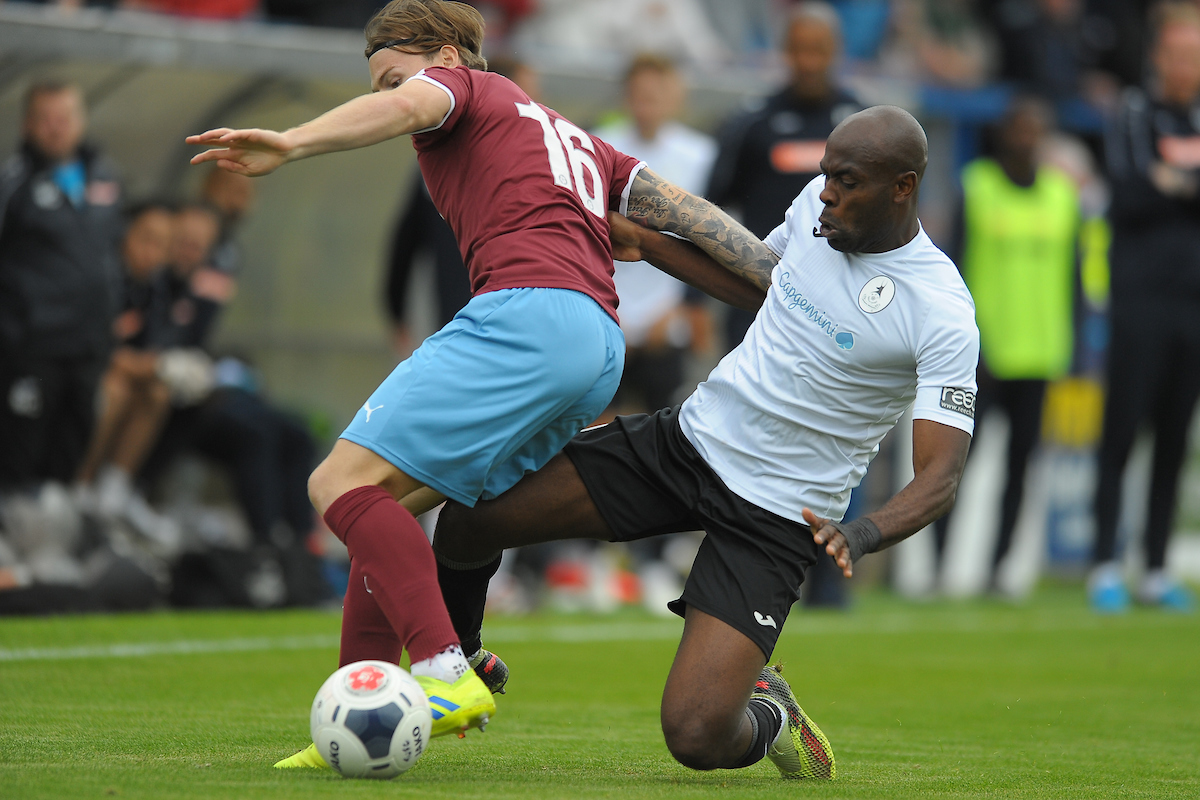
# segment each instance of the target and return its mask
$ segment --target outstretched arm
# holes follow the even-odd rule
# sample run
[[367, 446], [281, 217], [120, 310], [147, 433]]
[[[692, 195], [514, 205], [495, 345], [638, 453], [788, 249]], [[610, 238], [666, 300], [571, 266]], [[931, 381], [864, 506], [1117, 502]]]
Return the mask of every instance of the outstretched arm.
[[284, 132], [256, 129], [216, 129], [186, 138], [188, 144], [206, 145], [212, 148], [193, 157], [190, 163], [197, 164], [212, 161], [228, 171], [251, 176], [266, 175], [286, 163], [320, 154], [364, 147], [403, 135], [426, 130], [439, 124], [452, 107], [445, 91], [422, 80], [410, 80], [397, 88], [357, 97], [309, 122]]
[[614, 212], [609, 212], [610, 232], [614, 259], [621, 261], [646, 261], [666, 273], [721, 301], [754, 313], [760, 308], [765, 298], [765, 290], [726, 269], [692, 243], [645, 228]]
[[831, 555], [847, 577], [851, 577], [854, 560], [864, 554], [888, 547], [915, 533], [951, 510], [964, 467], [972, 435], [962, 430], [930, 420], [918, 419], [913, 422], [913, 459], [915, 476], [911, 482], [878, 511], [857, 520], [841, 523], [818, 517], [809, 509], [803, 509], [804, 520], [811, 526], [815, 542]]
[[722, 266], [765, 292], [771, 284], [771, 273], [780, 258], [749, 231], [717, 206], [666, 181], [648, 169], [641, 169], [631, 185], [627, 215], [630, 219], [653, 230], [670, 232], [686, 238]]

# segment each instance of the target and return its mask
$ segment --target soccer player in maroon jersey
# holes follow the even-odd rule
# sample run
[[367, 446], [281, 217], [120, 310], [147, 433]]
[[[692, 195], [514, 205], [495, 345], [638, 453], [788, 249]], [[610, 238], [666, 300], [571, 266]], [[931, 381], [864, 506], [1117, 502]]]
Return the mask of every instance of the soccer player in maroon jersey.
[[[393, 0], [367, 25], [367, 55], [373, 90], [289, 131], [215, 129], [186, 140], [210, 148], [191, 159], [250, 176], [262, 176], [295, 159], [361, 147], [410, 133], [433, 200], [455, 233], [469, 273], [474, 297], [452, 322], [428, 339], [373, 392], [309, 481], [310, 498], [351, 555], [351, 573], [344, 605], [340, 664], [373, 658], [397, 663], [404, 649], [434, 709], [433, 737], [484, 725], [496, 710], [488, 688], [472, 669], [487, 653], [464, 654], [442, 601], [433, 552], [414, 516], [451, 497], [467, 506], [495, 497], [547, 462], [580, 428], [597, 418], [618, 388], [625, 348], [617, 322], [607, 212], [626, 209], [633, 180], [654, 174], [529, 97], [508, 79], [482, 71], [483, 18], [470, 6], [446, 0]], [[680, 276], [730, 302], [756, 307], [762, 293], [708, 261], [695, 275]], [[312, 746], [276, 766], [325, 766]], [[696, 232], [698, 246], [728, 250], [730, 244]]]

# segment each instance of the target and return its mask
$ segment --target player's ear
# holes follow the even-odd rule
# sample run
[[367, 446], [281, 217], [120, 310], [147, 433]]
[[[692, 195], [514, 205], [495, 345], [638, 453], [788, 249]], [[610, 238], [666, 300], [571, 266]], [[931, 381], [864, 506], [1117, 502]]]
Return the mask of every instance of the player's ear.
[[460, 54], [457, 48], [452, 45], [446, 45], [442, 46], [435, 56], [435, 62], [438, 66], [451, 67], [459, 66], [463, 64]]
[[899, 203], [904, 203], [911, 199], [915, 195], [919, 182], [916, 172], [910, 171], [902, 174], [898, 177], [894, 189], [894, 202]]

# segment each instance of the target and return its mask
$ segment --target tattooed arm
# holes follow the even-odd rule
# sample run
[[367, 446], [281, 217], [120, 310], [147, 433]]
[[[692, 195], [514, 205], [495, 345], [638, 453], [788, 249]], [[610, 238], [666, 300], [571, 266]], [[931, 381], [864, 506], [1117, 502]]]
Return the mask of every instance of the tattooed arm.
[[780, 258], [748, 230], [715, 205], [664, 180], [648, 169], [642, 168], [631, 185], [627, 218], [653, 230], [670, 232], [686, 238], [723, 267], [765, 292], [771, 284], [771, 271]]
[[608, 214], [614, 259], [621, 261], [646, 261], [668, 274], [723, 302], [754, 313], [760, 308], [765, 298], [764, 290], [726, 269], [689, 241], [648, 229], [611, 210]]

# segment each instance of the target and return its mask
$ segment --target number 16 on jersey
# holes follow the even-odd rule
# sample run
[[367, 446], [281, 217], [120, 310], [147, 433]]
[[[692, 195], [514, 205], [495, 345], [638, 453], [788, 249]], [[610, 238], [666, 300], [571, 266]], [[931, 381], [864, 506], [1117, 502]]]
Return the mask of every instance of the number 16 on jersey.
[[[574, 191], [586, 209], [601, 219], [605, 218], [606, 206], [600, 173], [593, 156], [595, 152], [594, 144], [586, 132], [563, 118], [552, 121], [545, 110], [535, 103], [517, 103], [516, 107], [521, 117], [535, 120], [541, 125], [551, 171], [556, 185]], [[591, 192], [585, 180], [585, 171], [591, 176]]]

